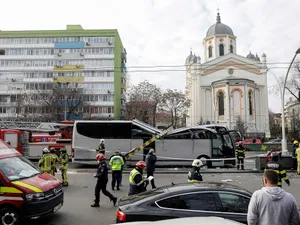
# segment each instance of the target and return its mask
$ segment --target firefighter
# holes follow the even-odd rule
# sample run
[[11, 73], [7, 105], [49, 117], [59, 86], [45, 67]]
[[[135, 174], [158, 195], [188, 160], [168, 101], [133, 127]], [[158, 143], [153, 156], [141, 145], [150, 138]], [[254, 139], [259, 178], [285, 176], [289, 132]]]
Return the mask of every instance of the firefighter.
[[147, 190], [146, 189], [146, 188], [149, 183], [149, 180], [147, 179], [143, 179], [143, 169], [147, 168], [146, 167], [146, 163], [143, 161], [139, 161], [138, 163], [137, 161], [136, 167], [130, 172], [129, 181], [130, 187], [128, 195], [129, 196], [141, 193]]
[[64, 186], [68, 186], [67, 171], [68, 167], [69, 157], [65, 148], [63, 148], [59, 151], [61, 152], [59, 162], [60, 160], [60, 166], [59, 170], [60, 168], [62, 175], [62, 185]]
[[94, 204], [90, 206], [93, 207], [99, 207], [100, 197], [100, 192], [102, 189], [102, 193], [106, 196], [109, 197], [113, 204], [115, 206], [117, 202], [117, 197], [114, 196], [106, 189], [108, 181], [108, 167], [105, 161], [105, 157], [104, 154], [100, 153], [98, 153], [95, 159], [99, 164], [98, 169], [96, 174], [94, 174], [94, 177], [97, 178], [97, 183], [95, 187], [95, 197]]
[[278, 175], [278, 187], [282, 187], [282, 178], [290, 187], [290, 182], [287, 176], [286, 172], [282, 167], [278, 161], [279, 161], [279, 155], [282, 153], [274, 152], [271, 155], [271, 161], [269, 161], [266, 165], [266, 170], [270, 169], [275, 171]]
[[52, 157], [52, 155], [50, 153], [48, 148], [46, 146], [43, 150], [43, 154], [41, 159], [39, 160], [38, 165], [42, 172], [43, 173], [51, 173]]
[[297, 174], [300, 175], [300, 148], [298, 143], [298, 148], [297, 148], [295, 153], [297, 161]]
[[196, 182], [203, 181], [202, 176], [200, 173], [200, 169], [203, 165], [203, 162], [199, 159], [195, 159], [192, 164], [192, 168], [190, 172], [189, 170], [188, 177], [188, 182]]
[[299, 146], [299, 144], [298, 140], [294, 140], [293, 145], [293, 156], [297, 155], [296, 154], [296, 150]]
[[244, 169], [244, 163], [245, 153], [245, 149], [240, 141], [239, 143], [238, 141], [238, 145], [236, 149], [237, 166], [238, 171], [239, 170], [240, 166], [243, 171]]
[[99, 153], [101, 153], [105, 155], [105, 141], [106, 140], [102, 139], [101, 138], [100, 143], [97, 150], [95, 150]]
[[50, 150], [50, 154], [52, 155], [51, 172], [51, 175], [55, 176], [55, 174], [57, 171], [56, 165], [59, 160], [58, 156], [57, 156], [55, 148], [51, 148]]

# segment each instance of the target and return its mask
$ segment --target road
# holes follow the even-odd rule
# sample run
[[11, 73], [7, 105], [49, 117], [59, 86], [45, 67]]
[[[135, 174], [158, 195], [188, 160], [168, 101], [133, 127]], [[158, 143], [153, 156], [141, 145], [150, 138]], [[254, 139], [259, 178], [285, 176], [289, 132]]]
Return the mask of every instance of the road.
[[[92, 171], [88, 172], [83, 172], [84, 170], [71, 169], [69, 173], [69, 182], [70, 186], [65, 188], [65, 203], [62, 209], [61, 209], [56, 213], [44, 219], [33, 221], [31, 225], [108, 225], [113, 223], [117, 207], [113, 207], [109, 199], [101, 194], [101, 208], [92, 208], [89, 206], [93, 203], [95, 179], [92, 176]], [[231, 183], [236, 184], [247, 189], [252, 192], [262, 187], [262, 174], [258, 173], [204, 173], [203, 177], [205, 181], [219, 181], [226, 180]], [[187, 176], [186, 174], [157, 174], [155, 177], [157, 187], [170, 184], [172, 182], [177, 183], [186, 182]], [[300, 184], [300, 176], [297, 176], [294, 172], [289, 174], [291, 181], [291, 186], [284, 185], [284, 189], [288, 191], [294, 195], [298, 203], [300, 204], [300, 194], [299, 190]], [[128, 174], [124, 174], [123, 177], [124, 185], [120, 191], [111, 192], [118, 197], [126, 196], [128, 191]], [[110, 191], [110, 184], [107, 189]]]

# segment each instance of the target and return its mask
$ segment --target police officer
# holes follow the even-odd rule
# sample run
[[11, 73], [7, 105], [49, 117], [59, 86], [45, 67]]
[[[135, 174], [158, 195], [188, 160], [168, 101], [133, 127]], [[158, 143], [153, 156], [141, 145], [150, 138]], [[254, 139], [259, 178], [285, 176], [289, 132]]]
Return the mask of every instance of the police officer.
[[[122, 179], [123, 175], [122, 177], [123, 174], [124, 166], [126, 162], [126, 160], [125, 156], [121, 154], [121, 150], [119, 149], [120, 154], [119, 154], [123, 159], [124, 163], [121, 167], [120, 182], [120, 186], [122, 186]], [[112, 157], [116, 156], [115, 155], [115, 154], [111, 156], [109, 160], [110, 161]]]
[[104, 145], [105, 141], [106, 140], [102, 139], [101, 138], [100, 143], [97, 150], [95, 150], [99, 153], [101, 153], [105, 155], [105, 143]]
[[290, 187], [290, 182], [287, 176], [286, 172], [279, 163], [279, 154], [281, 153], [273, 152], [271, 155], [271, 161], [269, 161], [266, 165], [266, 170], [270, 169], [275, 171], [278, 175], [278, 187], [282, 187], [282, 178]]
[[196, 182], [203, 181], [202, 175], [200, 173], [200, 169], [203, 165], [204, 166], [201, 160], [199, 159], [195, 159], [192, 164], [192, 169], [189, 171], [188, 176], [188, 182]]
[[96, 161], [98, 161], [99, 165], [97, 171], [97, 172], [94, 176], [96, 179], [97, 177], [97, 183], [95, 187], [95, 197], [94, 204], [90, 206], [93, 207], [99, 207], [100, 197], [100, 192], [102, 189], [102, 193], [106, 196], [109, 197], [111, 201], [113, 201], [114, 206], [116, 205], [117, 201], [117, 197], [114, 196], [108, 191], [106, 189], [108, 181], [108, 168], [106, 163], [104, 154], [100, 153], [95, 157]]
[[57, 171], [56, 165], [59, 160], [58, 156], [57, 156], [55, 148], [51, 148], [50, 150], [50, 154], [52, 155], [51, 172], [51, 175], [55, 176], [55, 174]]
[[241, 169], [244, 170], [244, 163], [245, 153], [245, 149], [240, 141], [239, 143], [238, 141], [238, 145], [236, 149], [237, 165], [237, 167], [238, 171], [241, 165]]
[[143, 161], [139, 161], [138, 163], [137, 161], [136, 167], [130, 172], [129, 181], [130, 186], [128, 196], [138, 194], [143, 192], [146, 191], [146, 188], [149, 183], [149, 180], [147, 179], [143, 179], [143, 169], [146, 168], [146, 163]]
[[297, 148], [295, 153], [297, 161], [297, 174], [300, 175], [300, 149], [298, 145], [298, 148]]
[[59, 170], [60, 168], [62, 175], [62, 185], [64, 186], [68, 186], [67, 171], [68, 167], [69, 157], [65, 148], [63, 148], [59, 151], [61, 152], [59, 162], [60, 162], [60, 166]]
[[43, 174], [44, 173], [51, 173], [52, 160], [52, 156], [49, 151], [47, 147], [46, 146], [43, 150], [43, 154], [41, 159], [39, 160], [38, 165], [40, 168]]
[[115, 151], [115, 155], [110, 159], [109, 164], [111, 166], [112, 174], [112, 181], [111, 186], [112, 184], [112, 189], [113, 191], [117, 182], [117, 190], [120, 190], [120, 183], [121, 179], [122, 167], [124, 164], [123, 156], [122, 158], [120, 155], [120, 151], [116, 150], [118, 151]]

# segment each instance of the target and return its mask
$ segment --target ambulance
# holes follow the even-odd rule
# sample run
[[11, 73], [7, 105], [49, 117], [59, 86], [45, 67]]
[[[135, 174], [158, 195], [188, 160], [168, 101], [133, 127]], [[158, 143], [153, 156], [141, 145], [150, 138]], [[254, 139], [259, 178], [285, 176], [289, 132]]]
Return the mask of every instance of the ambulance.
[[33, 164], [12, 147], [8, 145], [2, 140], [0, 140], [0, 225], [8, 225], [6, 224], [15, 225], [20, 224], [21, 221], [29, 219], [37, 219], [55, 212], [59, 210], [63, 206], [64, 200], [64, 192], [61, 184], [58, 179], [46, 173], [41, 173], [40, 169]]

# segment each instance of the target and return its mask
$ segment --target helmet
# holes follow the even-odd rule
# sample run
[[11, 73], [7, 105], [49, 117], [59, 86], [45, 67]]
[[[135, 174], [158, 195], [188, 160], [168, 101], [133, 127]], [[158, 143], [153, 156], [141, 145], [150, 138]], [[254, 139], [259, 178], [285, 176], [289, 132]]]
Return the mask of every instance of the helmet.
[[105, 141], [106, 140], [102, 139], [101, 138], [100, 143], [104, 143]]
[[293, 144], [295, 145], [300, 143], [296, 140], [294, 140]]
[[203, 163], [200, 159], [195, 159], [192, 164], [192, 166], [196, 167], [200, 167], [204, 164]]
[[95, 158], [97, 160], [95, 161], [100, 161], [104, 159], [105, 158], [104, 154], [100, 153], [98, 154], [97, 154]]
[[43, 149], [43, 153], [49, 153], [49, 149], [46, 147], [44, 148]]
[[68, 151], [64, 148], [62, 148], [59, 150], [63, 153], [66, 153]]
[[147, 168], [146, 167], [146, 163], [144, 161], [140, 161], [136, 163], [136, 167], [140, 168], [141, 169]]

